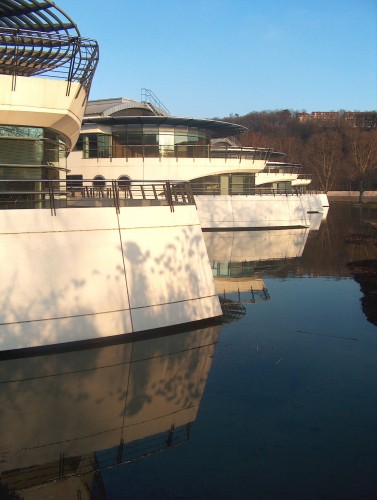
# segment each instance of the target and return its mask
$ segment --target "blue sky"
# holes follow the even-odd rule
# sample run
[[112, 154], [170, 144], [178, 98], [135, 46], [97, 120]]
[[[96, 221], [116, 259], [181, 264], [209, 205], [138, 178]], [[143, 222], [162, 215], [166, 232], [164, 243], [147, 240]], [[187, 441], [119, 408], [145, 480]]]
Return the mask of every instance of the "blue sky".
[[264, 110], [285, 109], [313, 111], [327, 111], [343, 109], [354, 111], [377, 110], [377, 0], [107, 0], [56, 0], [57, 4], [77, 23], [83, 37], [95, 38], [100, 43], [100, 63], [94, 79], [90, 98], [125, 97], [139, 100], [142, 87], [151, 89], [174, 115], [211, 118]]

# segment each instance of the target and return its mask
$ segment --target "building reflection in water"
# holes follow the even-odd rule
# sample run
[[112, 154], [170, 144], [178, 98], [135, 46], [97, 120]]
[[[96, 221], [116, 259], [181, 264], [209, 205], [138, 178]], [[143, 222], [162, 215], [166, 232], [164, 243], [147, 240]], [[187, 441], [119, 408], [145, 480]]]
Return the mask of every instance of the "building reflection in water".
[[269, 300], [270, 296], [263, 279], [264, 272], [277, 268], [288, 261], [301, 257], [310, 232], [319, 229], [324, 214], [311, 214], [311, 228], [300, 228], [276, 230], [205, 232], [204, 236], [208, 254], [211, 264], [217, 292], [222, 300], [231, 300], [241, 303], [253, 303], [259, 300]]
[[2, 429], [0, 448], [0, 497], [5, 499], [10, 492], [15, 492], [25, 499], [46, 497], [50, 494], [64, 494], [66, 498], [75, 498], [80, 492], [80, 498], [101, 498], [101, 470], [133, 461], [184, 443], [189, 439], [191, 427], [196, 418], [222, 325], [215, 325], [210, 327], [97, 348], [0, 361], [1, 394], [0, 399], [1, 412], [0, 421]]

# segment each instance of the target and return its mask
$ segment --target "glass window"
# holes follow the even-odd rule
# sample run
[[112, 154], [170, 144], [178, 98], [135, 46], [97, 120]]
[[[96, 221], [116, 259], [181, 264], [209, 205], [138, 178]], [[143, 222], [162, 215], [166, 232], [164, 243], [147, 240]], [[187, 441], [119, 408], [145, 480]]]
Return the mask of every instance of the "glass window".
[[148, 125], [144, 125], [143, 132], [143, 142], [144, 146], [143, 149], [145, 157], [159, 157], [159, 130], [158, 126]]
[[83, 134], [79, 139], [76, 149], [83, 151], [83, 157], [87, 159], [90, 158], [100, 158], [109, 157], [111, 152], [111, 136], [103, 134]]
[[127, 134], [126, 132], [118, 133], [118, 132], [113, 134], [113, 141], [114, 145], [127, 145]]
[[97, 145], [97, 134], [89, 134], [87, 137], [87, 145], [88, 157], [91, 158], [97, 158], [97, 154], [98, 150]]
[[160, 152], [163, 157], [174, 157], [174, 127], [171, 127], [163, 125], [159, 129], [159, 138]]
[[193, 127], [190, 127], [189, 129], [188, 138], [188, 142], [191, 144], [195, 144], [197, 143], [199, 138], [198, 133], [198, 129]]
[[118, 178], [118, 184], [120, 189], [124, 190], [128, 190], [130, 187], [131, 182], [130, 177], [126, 175], [123, 175]]
[[111, 156], [110, 153], [110, 142], [111, 136], [102, 134], [98, 134], [97, 136], [98, 156], [98, 157], [103, 158], [107, 158]]
[[128, 125], [127, 128], [127, 145], [135, 145], [139, 146], [143, 144], [143, 129], [141, 125]]
[[77, 151], [83, 151], [83, 134], [80, 134], [80, 135], [76, 143], [74, 150]]
[[192, 188], [193, 194], [220, 194], [220, 176], [216, 175], [206, 176], [191, 180], [190, 183]]
[[40, 138], [44, 138], [44, 132], [43, 128], [36, 127], [32, 127], [16, 126], [0, 125], [0, 136], [7, 137], [17, 137]]
[[151, 145], [158, 145], [159, 137], [159, 131], [158, 126], [155, 126], [145, 125], [143, 129], [144, 139], [144, 144]]
[[105, 187], [105, 178], [103, 176], [99, 175], [98, 175], [94, 177], [93, 182], [93, 186], [96, 187], [102, 188]]
[[231, 174], [231, 194], [251, 194], [252, 190], [255, 186], [255, 174], [242, 175], [236, 174]]
[[81, 175], [67, 175], [67, 189], [70, 190], [75, 191], [73, 190], [78, 190], [82, 189], [83, 185], [83, 176]]
[[50, 129], [37, 127], [7, 126], [0, 126], [0, 163], [12, 165], [20, 165], [24, 164], [33, 165], [46, 165], [65, 166], [66, 153], [67, 149], [65, 144], [58, 134]]
[[203, 145], [211, 144], [210, 143], [210, 138], [208, 137], [208, 133], [207, 131], [202, 129], [198, 129], [198, 142]]
[[187, 144], [188, 140], [188, 127], [183, 126], [179, 126], [175, 128], [174, 134], [175, 138], [174, 141], [176, 145], [183, 144]]

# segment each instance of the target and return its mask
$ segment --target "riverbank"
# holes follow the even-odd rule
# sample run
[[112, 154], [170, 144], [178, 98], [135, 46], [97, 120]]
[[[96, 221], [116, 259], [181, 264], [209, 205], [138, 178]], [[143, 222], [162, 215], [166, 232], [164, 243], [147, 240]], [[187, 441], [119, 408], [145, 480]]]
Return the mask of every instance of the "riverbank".
[[[330, 202], [346, 201], [347, 202], [359, 202], [359, 191], [328, 191], [327, 195]], [[377, 191], [364, 191], [362, 199], [363, 203], [377, 203]]]

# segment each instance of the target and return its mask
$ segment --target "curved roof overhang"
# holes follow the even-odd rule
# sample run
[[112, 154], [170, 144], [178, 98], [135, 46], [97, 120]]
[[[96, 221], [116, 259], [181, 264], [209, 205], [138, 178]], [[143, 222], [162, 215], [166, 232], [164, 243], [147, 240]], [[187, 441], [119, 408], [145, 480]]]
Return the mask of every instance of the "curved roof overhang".
[[185, 126], [204, 129], [210, 132], [213, 138], [219, 138], [243, 134], [249, 130], [245, 127], [240, 125], [217, 120], [189, 118], [169, 116], [144, 116], [100, 117], [84, 117], [83, 123], [94, 123], [110, 125], [147, 125], [158, 126], [163, 125], [173, 127]]

